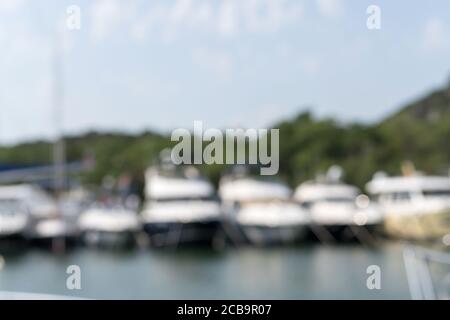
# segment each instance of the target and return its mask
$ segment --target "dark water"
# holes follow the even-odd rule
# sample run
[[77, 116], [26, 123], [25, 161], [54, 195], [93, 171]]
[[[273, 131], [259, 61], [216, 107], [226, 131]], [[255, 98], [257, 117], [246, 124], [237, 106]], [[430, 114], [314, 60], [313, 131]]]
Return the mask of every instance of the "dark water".
[[[376, 248], [368, 248], [357, 244], [336, 246], [312, 245], [295, 248], [232, 248], [219, 252], [203, 249], [194, 249], [174, 251], [139, 249], [123, 252], [79, 248], [63, 255], [54, 255], [45, 250], [29, 249], [14, 253], [3, 254], [4, 265], [0, 272], [0, 291], [13, 291], [43, 293], [99, 299], [111, 298], [116, 299], [315, 299], [410, 299], [402, 257], [402, 246], [397, 243], [387, 243]], [[81, 268], [81, 290], [67, 290], [66, 285], [66, 267], [76, 264]], [[365, 284], [368, 276], [366, 272], [368, 265], [378, 265], [381, 269], [381, 290], [369, 290]]]

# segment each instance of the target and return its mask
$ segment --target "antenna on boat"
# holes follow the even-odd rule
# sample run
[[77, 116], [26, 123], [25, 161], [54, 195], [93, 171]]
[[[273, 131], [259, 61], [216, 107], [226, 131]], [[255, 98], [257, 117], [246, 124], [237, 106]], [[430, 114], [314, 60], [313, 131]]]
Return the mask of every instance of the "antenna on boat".
[[62, 61], [62, 49], [63, 51], [61, 40], [61, 33], [58, 28], [56, 33], [54, 46], [52, 66], [53, 76], [53, 95], [52, 99], [53, 109], [53, 117], [55, 132], [55, 139], [53, 147], [54, 184], [53, 185], [55, 194], [57, 195], [64, 189], [66, 181], [65, 162], [66, 164], [65, 144], [63, 134], [63, 127], [64, 95]]

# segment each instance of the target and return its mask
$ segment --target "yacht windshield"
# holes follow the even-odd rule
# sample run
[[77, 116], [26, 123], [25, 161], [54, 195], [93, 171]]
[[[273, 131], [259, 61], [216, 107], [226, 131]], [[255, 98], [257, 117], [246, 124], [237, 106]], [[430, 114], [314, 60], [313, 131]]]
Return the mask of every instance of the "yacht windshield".
[[303, 201], [302, 204], [304, 207], [310, 207], [318, 203], [326, 203], [337, 204], [341, 203], [343, 204], [348, 203], [352, 203], [356, 200], [355, 199], [347, 197], [327, 197], [325, 198], [315, 199], [313, 200]]
[[354, 200], [354, 199], [346, 197], [328, 197], [323, 200], [327, 202], [340, 203], [344, 203], [353, 202]]
[[0, 215], [13, 215], [17, 213], [20, 210], [20, 206], [18, 202], [14, 200], [0, 200]]
[[213, 196], [209, 196], [211, 197], [186, 197], [168, 198], [161, 198], [153, 199], [153, 201], [164, 203], [167, 202], [189, 201], [203, 201], [216, 200], [217, 198]]
[[431, 197], [436, 198], [434, 197], [445, 198], [450, 198], [450, 190], [426, 190], [422, 192], [425, 197]]

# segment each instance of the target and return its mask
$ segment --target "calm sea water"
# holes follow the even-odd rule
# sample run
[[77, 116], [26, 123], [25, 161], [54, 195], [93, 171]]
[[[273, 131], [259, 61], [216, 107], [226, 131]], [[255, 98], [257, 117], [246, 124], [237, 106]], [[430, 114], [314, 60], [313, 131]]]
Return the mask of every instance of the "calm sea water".
[[[358, 244], [329, 246], [323, 245], [313, 245], [291, 248], [230, 248], [220, 252], [204, 249], [187, 249], [175, 251], [143, 249], [121, 252], [82, 248], [75, 249], [63, 255], [54, 255], [47, 251], [38, 249], [29, 249], [13, 253], [3, 254], [4, 265], [0, 272], [0, 291], [16, 291], [65, 295], [97, 299], [280, 299], [410, 299], [402, 256], [402, 246], [397, 243], [387, 243], [375, 248], [368, 248]], [[70, 291], [66, 287], [66, 267], [76, 264], [81, 268], [81, 290]], [[367, 270], [368, 265], [378, 265], [381, 269], [381, 290], [370, 290], [366, 288]]]

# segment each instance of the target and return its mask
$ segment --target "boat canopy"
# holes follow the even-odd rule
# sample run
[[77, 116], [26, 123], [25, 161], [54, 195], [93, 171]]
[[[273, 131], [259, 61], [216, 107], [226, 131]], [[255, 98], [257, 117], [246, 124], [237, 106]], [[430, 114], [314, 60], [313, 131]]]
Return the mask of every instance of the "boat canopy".
[[305, 182], [296, 188], [294, 195], [294, 199], [301, 202], [312, 202], [325, 200], [330, 199], [337, 199], [354, 200], [359, 193], [359, 189], [353, 186], [341, 183], [327, 183], [309, 182]]
[[38, 187], [33, 185], [25, 184], [19, 184], [15, 185], [8, 185], [0, 186], [0, 199], [27, 199], [33, 197], [37, 195], [45, 197], [45, 193]]
[[270, 200], [288, 200], [292, 192], [289, 187], [276, 181], [268, 181], [249, 178], [244, 178], [240, 179], [231, 180], [221, 183], [219, 189], [219, 194], [222, 200], [226, 201], [243, 202], [261, 201]]
[[26, 184], [19, 184], [17, 185], [12, 185], [0, 186], [0, 200], [20, 201], [28, 205], [38, 206], [55, 206], [53, 199], [43, 190], [39, 187], [34, 185]]
[[270, 227], [279, 227], [297, 225], [310, 223], [310, 216], [308, 212], [297, 205], [293, 203], [285, 202], [257, 203], [256, 202], [243, 206], [240, 210], [236, 218], [239, 223], [243, 225], [256, 225]]
[[151, 202], [146, 205], [142, 213], [145, 223], [168, 223], [172, 222], [179, 223], [187, 223], [211, 220], [217, 220], [221, 213], [220, 207], [218, 202], [211, 200], [178, 200], [174, 201]]
[[199, 177], [190, 178], [188, 177], [168, 176], [160, 175], [152, 171], [146, 174], [146, 180], [145, 193], [147, 198], [158, 200], [181, 199], [188, 199], [208, 198], [214, 196], [214, 189], [211, 183]]
[[117, 232], [131, 230], [137, 230], [139, 227], [139, 220], [137, 214], [133, 211], [122, 208], [109, 208], [93, 207], [82, 213], [78, 222], [79, 226], [81, 230], [96, 230], [110, 232]]
[[412, 192], [435, 191], [450, 191], [450, 178], [441, 176], [402, 176], [400, 177], [377, 177], [368, 183], [366, 187], [368, 191], [372, 194], [394, 193], [401, 192]]

